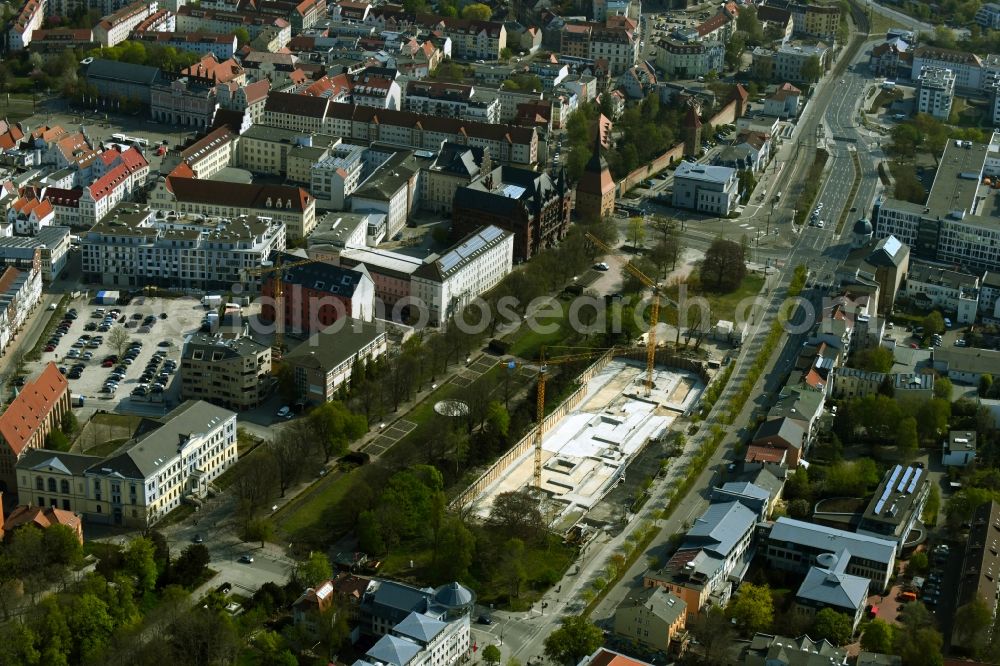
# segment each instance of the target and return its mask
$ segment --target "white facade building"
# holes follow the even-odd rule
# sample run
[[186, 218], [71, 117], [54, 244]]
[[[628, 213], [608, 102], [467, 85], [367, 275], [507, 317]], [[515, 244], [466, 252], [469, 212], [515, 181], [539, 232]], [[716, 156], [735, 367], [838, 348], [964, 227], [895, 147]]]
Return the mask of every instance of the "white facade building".
[[114, 46], [128, 39], [133, 29], [158, 10], [157, 0], [151, 0], [151, 2], [140, 1], [126, 6], [102, 19], [93, 30], [93, 37], [95, 41], [106, 47]]
[[34, 31], [41, 28], [45, 18], [48, 0], [26, 0], [17, 14], [13, 19], [8, 30], [8, 48], [12, 51], [24, 50], [31, 42]]
[[928, 114], [940, 120], [947, 121], [950, 116], [955, 86], [955, 77], [950, 69], [934, 67], [924, 67], [920, 73], [917, 97], [917, 112]]
[[348, 144], [340, 144], [331, 148], [329, 156], [313, 165], [311, 169], [311, 183], [310, 191], [316, 198], [317, 208], [333, 210], [344, 210], [347, 200], [360, 185], [364, 162], [363, 156], [365, 151], [364, 147]]
[[707, 166], [690, 162], [682, 162], [674, 172], [673, 206], [725, 216], [734, 210], [738, 200], [739, 190], [737, 172], [734, 168], [719, 166]]
[[243, 270], [258, 267], [274, 253], [285, 249], [285, 226], [276, 219], [250, 216], [233, 219], [207, 219], [200, 215], [176, 215], [136, 208], [116, 210], [111, 220], [96, 225], [82, 236], [82, 271], [88, 282], [125, 287], [140, 287], [148, 284], [174, 287], [207, 289], [226, 288], [244, 279]]
[[474, 299], [484, 294], [494, 287], [511, 271], [513, 263], [513, 234], [493, 226], [489, 226], [471, 235], [439, 257], [432, 255], [411, 275], [411, 295], [418, 307], [425, 310], [431, 324], [442, 324], [456, 312], [460, 311]]

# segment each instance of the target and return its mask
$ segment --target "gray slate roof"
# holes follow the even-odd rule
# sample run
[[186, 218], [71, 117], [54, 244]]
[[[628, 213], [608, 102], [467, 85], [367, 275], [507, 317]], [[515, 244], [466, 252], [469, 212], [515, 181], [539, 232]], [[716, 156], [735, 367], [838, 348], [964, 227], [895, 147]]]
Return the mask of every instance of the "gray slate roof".
[[86, 69], [86, 77], [140, 84], [151, 85], [158, 79], [160, 72], [159, 68], [103, 59], [93, 59]]
[[754, 524], [758, 515], [739, 502], [712, 504], [695, 522], [683, 540], [682, 549], [699, 546], [712, 553], [725, 557]]
[[365, 654], [373, 661], [394, 666], [406, 666], [421, 650], [420, 646], [406, 639], [391, 635], [385, 635]]
[[896, 541], [869, 536], [785, 517], [779, 517], [770, 531], [770, 539], [779, 542], [790, 542], [807, 546], [829, 552], [838, 552], [843, 549], [849, 550], [852, 555], [884, 564], [895, 557]]
[[861, 606], [865, 604], [869, 588], [869, 580], [859, 576], [812, 567], [807, 574], [805, 579], [796, 594], [797, 598], [805, 599], [829, 606], [835, 606], [849, 611], [851, 615]]
[[359, 352], [364, 347], [385, 333], [379, 325], [354, 318], [344, 317], [325, 329], [314, 334], [283, 356], [288, 362], [303, 366], [329, 370], [336, 367]]
[[393, 632], [398, 635], [425, 644], [429, 643], [446, 627], [446, 623], [423, 614], [422, 613], [412, 612], [403, 620], [393, 628]]
[[20, 469], [27, 469], [35, 471], [51, 471], [57, 473], [80, 475], [88, 468], [101, 461], [101, 457], [72, 453], [60, 452], [43, 449], [30, 449], [19, 458], [16, 466]]

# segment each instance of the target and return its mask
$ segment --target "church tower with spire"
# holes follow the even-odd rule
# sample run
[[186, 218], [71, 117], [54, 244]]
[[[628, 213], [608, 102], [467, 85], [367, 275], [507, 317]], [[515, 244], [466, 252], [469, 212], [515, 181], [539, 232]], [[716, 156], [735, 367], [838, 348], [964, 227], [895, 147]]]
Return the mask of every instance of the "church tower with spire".
[[596, 132], [593, 153], [576, 187], [576, 210], [580, 219], [591, 220], [599, 220], [613, 213], [615, 204], [616, 186], [611, 174], [606, 160], [601, 153], [602, 145], [600, 127]]

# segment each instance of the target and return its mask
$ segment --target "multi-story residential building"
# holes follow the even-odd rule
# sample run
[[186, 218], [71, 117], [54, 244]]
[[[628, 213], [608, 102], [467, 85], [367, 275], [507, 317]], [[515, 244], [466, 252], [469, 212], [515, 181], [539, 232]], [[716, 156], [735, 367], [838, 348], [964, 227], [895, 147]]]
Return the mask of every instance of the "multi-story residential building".
[[209, 179], [214, 175], [229, 166], [234, 160], [240, 137], [235, 134], [227, 127], [223, 126], [216, 129], [203, 136], [181, 151], [180, 160], [188, 167], [195, 178], [204, 179]]
[[156, 427], [144, 430], [100, 463], [87, 469], [84, 474], [87, 490], [85, 517], [92, 522], [128, 527], [147, 528], [159, 521], [188, 498], [204, 498], [213, 480], [237, 462], [236, 413], [205, 402], [189, 400], [181, 404], [157, 422]]
[[666, 653], [670, 651], [672, 642], [677, 638], [686, 625], [687, 614], [685, 604], [682, 599], [659, 586], [634, 591], [615, 609], [613, 629], [614, 633], [651, 651]]
[[507, 47], [507, 33], [505, 25], [501, 22], [472, 20], [471, 19], [430, 17], [432, 18], [419, 20], [427, 29], [440, 30], [443, 35], [451, 40], [453, 57], [469, 60], [483, 59], [499, 60], [503, 49]]
[[975, 17], [975, 22], [983, 28], [994, 30], [1000, 29], [1000, 4], [992, 3], [984, 3], [977, 11]]
[[500, 122], [501, 103], [498, 96], [480, 93], [473, 86], [444, 82], [410, 80], [406, 85], [402, 106], [403, 110], [418, 113], [495, 124]]
[[90, 185], [66, 192], [47, 189], [45, 195], [52, 203], [56, 222], [61, 225], [90, 227], [104, 219], [114, 207], [131, 196], [144, 185], [149, 172], [149, 166], [141, 152], [133, 147], [122, 152], [117, 149], [102, 151], [94, 165], [96, 179]]
[[794, 33], [799, 35], [831, 39], [836, 36], [840, 23], [841, 7], [835, 4], [808, 4], [795, 2], [788, 5], [791, 11]]
[[[373, 212], [385, 214], [386, 234], [390, 238], [401, 231], [410, 215], [419, 205], [422, 188], [420, 180], [425, 168], [431, 164], [429, 156], [408, 151], [397, 151], [390, 149], [388, 159], [377, 158], [375, 162], [381, 162], [370, 175], [361, 182], [351, 197], [351, 211], [356, 212]], [[384, 153], [384, 149], [376, 151], [373, 147], [368, 153]]]
[[211, 10], [185, 5], [178, 8], [176, 18], [176, 31], [181, 32], [202, 32], [220, 34], [233, 34], [236, 29], [244, 28], [252, 40], [265, 31], [273, 27], [278, 28], [279, 34], [277, 40], [283, 47], [291, 38], [291, 24], [286, 19], [252, 12]]
[[[848, 662], [847, 650], [833, 645], [826, 639], [814, 640], [807, 635], [803, 635], [797, 638], [779, 635], [771, 635], [757, 632], [741, 652], [742, 659], [736, 662], [745, 666], [763, 666], [770, 663], [772, 659], [785, 666], [808, 664], [821, 661], [826, 666], [847, 666]], [[873, 661], [865, 663], [861, 657], [858, 661], [859, 666], [874, 666], [887, 663], [891, 666], [894, 662]], [[862, 655], [871, 654], [862, 651]]]
[[312, 173], [314, 165], [321, 162], [331, 156], [331, 151], [340, 144], [340, 138], [331, 135], [321, 134], [308, 134], [266, 125], [254, 124], [239, 137], [239, 146], [235, 156], [234, 165], [257, 174], [280, 176], [289, 182], [309, 184], [313, 177]]
[[951, 70], [954, 77], [954, 88], [961, 92], [970, 92], [982, 90], [983, 63], [979, 56], [969, 52], [926, 46], [920, 46], [912, 50], [912, 62], [910, 78], [914, 81], [918, 81], [923, 70], [927, 67]]
[[979, 308], [980, 279], [975, 275], [951, 270], [921, 261], [915, 261], [910, 264], [902, 292], [899, 294], [919, 306], [923, 306], [929, 309], [937, 308], [950, 315], [954, 315], [954, 321], [961, 325], [975, 323]]
[[83, 541], [82, 518], [73, 513], [52, 507], [45, 508], [32, 505], [20, 505], [13, 508], [5, 519], [0, 520], [0, 539], [18, 529], [30, 525], [32, 529], [40, 529], [44, 530], [56, 525], [60, 525], [67, 528], [74, 534], [81, 546]]
[[47, 226], [31, 237], [22, 237], [16, 236], [0, 237], [0, 265], [16, 267], [20, 270], [30, 270], [36, 263], [40, 266], [42, 282], [50, 283], [60, 275], [65, 267], [70, 246], [70, 228], [62, 226]]
[[381, 110], [357, 105], [333, 103], [324, 98], [275, 92], [271, 91], [268, 97], [263, 117], [263, 124], [303, 132], [331, 134], [349, 140], [383, 144], [415, 150], [436, 151], [443, 140], [488, 149], [492, 160], [499, 162], [527, 165], [532, 165], [538, 162], [538, 134], [534, 128], [491, 124], [403, 111]]
[[554, 180], [549, 174], [513, 167], [502, 166], [483, 173], [467, 186], [457, 188], [453, 202], [451, 235], [453, 239], [460, 239], [486, 225], [492, 225], [514, 234], [514, 258], [520, 260], [527, 260], [543, 249], [554, 245], [564, 238], [569, 229], [571, 192], [561, 172]]
[[[61, 427], [62, 417], [70, 408], [69, 384], [54, 363], [49, 362], [40, 374], [26, 383], [0, 416], [0, 492], [18, 494], [19, 489], [15, 472], [15, 466], [24, 454], [34, 449], [44, 449], [47, 435], [54, 429]], [[9, 295], [9, 275], [17, 270], [8, 268], [0, 279], [0, 287]], [[32, 501], [31, 497], [18, 495], [18, 501], [24, 503]], [[31, 310], [26, 301], [21, 308]], [[8, 340], [3, 340], [3, 348]], [[46, 480], [46, 488], [50, 485]]]
[[[976, 507], [971, 520], [964, 550], [956, 605], [960, 608], [977, 601], [982, 602], [994, 617], [997, 612], [997, 605], [1000, 598], [1000, 585], [997, 581], [997, 572], [1000, 568], [1000, 503], [992, 500]], [[967, 649], [973, 648], [978, 637], [972, 631], [963, 631], [961, 626], [956, 626], [951, 639], [951, 645]]]
[[12, 202], [7, 212], [7, 222], [13, 226], [15, 234], [25, 236], [38, 234], [40, 230], [53, 224], [55, 217], [54, 208], [49, 200], [21, 196]]
[[433, 163], [425, 169], [422, 178], [421, 208], [440, 213], [451, 213], [455, 193], [457, 189], [468, 185], [484, 171], [491, 171], [489, 157], [487, 151], [480, 148], [474, 148], [443, 141]]
[[37, 29], [33, 31], [29, 49], [31, 53], [38, 53], [47, 61], [55, 58], [68, 49], [80, 49], [86, 53], [101, 46], [93, 38], [93, 31], [89, 28], [76, 29], [72, 28], [54, 28], [52, 29]]
[[311, 404], [333, 401], [344, 386], [349, 387], [354, 365], [375, 361], [386, 354], [388, 346], [387, 331], [376, 323], [346, 317], [319, 331], [284, 355], [282, 360], [290, 367], [297, 395]]
[[986, 144], [958, 140], [947, 143], [927, 199], [923, 205], [881, 197], [874, 204], [874, 235], [879, 238], [893, 236], [911, 249], [914, 257], [954, 266], [965, 272], [996, 271], [1000, 266], [1000, 228], [995, 214], [998, 190], [984, 182], [984, 177], [998, 174], [987, 160], [997, 142]]
[[857, 628], [863, 616], [870, 589], [869, 579], [845, 573], [846, 565], [840, 554], [823, 554], [819, 559], [816, 566], [810, 567], [795, 595], [794, 611], [806, 621], [813, 621], [818, 613], [827, 608], [851, 618], [852, 622], [852, 634]]
[[330, 147], [327, 156], [315, 162], [310, 169], [310, 191], [316, 198], [318, 208], [331, 210], [344, 210], [349, 198], [360, 185], [364, 164], [363, 157], [365, 150], [362, 146], [340, 143]]
[[400, 110], [402, 93], [399, 83], [395, 80], [399, 74], [395, 68], [369, 66], [351, 75], [350, 80], [350, 103], [380, 109]]
[[236, 217], [253, 215], [284, 223], [288, 239], [292, 240], [305, 238], [315, 226], [315, 200], [308, 192], [301, 188], [283, 185], [227, 183], [225, 187], [218, 187], [216, 183], [192, 178], [169, 177], [159, 179], [150, 194], [150, 206], [160, 210], [216, 216]]
[[299, 58], [295, 53], [288, 53], [287, 49], [277, 53], [268, 51], [254, 50], [244, 56], [241, 61], [250, 80], [256, 81], [265, 80], [269, 81], [273, 89], [284, 89], [291, 83], [298, 66]]
[[872, 49], [869, 61], [869, 65], [874, 75], [884, 77], [890, 80], [894, 80], [899, 77], [909, 78], [912, 67], [912, 49], [909, 43], [901, 38], [894, 38], [876, 46]]
[[245, 279], [244, 270], [259, 267], [272, 253], [285, 249], [285, 226], [274, 218], [251, 216], [232, 218], [214, 218], [196, 215], [155, 212], [135, 206], [117, 210], [108, 220], [98, 224], [81, 236], [82, 273], [87, 281], [111, 286], [136, 287], [151, 285], [201, 289], [227, 289]]
[[[327, 328], [341, 319], [350, 318], [370, 322], [375, 315], [375, 297], [373, 281], [364, 269], [354, 270], [320, 261], [308, 264], [300, 265], [285, 269], [282, 277], [283, 289], [283, 302], [282, 325], [284, 331], [293, 334], [310, 334]], [[267, 322], [276, 322], [274, 299], [275, 277], [269, 274], [264, 280], [261, 289], [262, 298], [261, 319]], [[295, 255], [286, 255], [283, 263], [291, 263], [302, 258]]]
[[955, 77], [950, 69], [924, 66], [919, 73], [916, 109], [918, 113], [928, 114], [937, 119], [947, 121], [950, 116], [955, 86]]
[[236, 51], [236, 36], [232, 35], [192, 32], [145, 31], [140, 33], [133, 32], [131, 39], [146, 43], [173, 47], [179, 50], [194, 52], [200, 55], [212, 54], [220, 61], [224, 61], [233, 57]]
[[186, 337], [181, 355], [180, 374], [182, 400], [204, 400], [235, 411], [243, 411], [257, 407], [269, 394], [271, 383], [271, 349], [246, 336], [230, 339], [197, 333]]
[[21, 455], [15, 466], [17, 481], [17, 494], [20, 502], [34, 504], [39, 507], [51, 507], [81, 515], [86, 509], [87, 490], [84, 475], [86, 470], [103, 460], [97, 456], [55, 451], [42, 448], [34, 448], [28, 450]]
[[690, 79], [700, 76], [704, 76], [713, 71], [718, 72], [722, 71], [724, 66], [725, 44], [719, 41], [699, 42], [687, 42], [666, 38], [657, 43], [656, 65], [670, 76], [681, 79]]
[[865, 534], [896, 541], [898, 549], [902, 549], [913, 528], [919, 519], [930, 492], [930, 485], [927, 473], [922, 467], [896, 465], [892, 470], [888, 470], [863, 514], [857, 529], [858, 534]]
[[829, 68], [831, 53], [830, 48], [825, 44], [821, 42], [814, 44], [805, 44], [793, 43], [783, 44], [774, 52], [773, 61], [773, 78], [786, 81], [811, 84], [816, 82], [815, 78], [810, 75], [809, 69], [810, 63], [818, 62], [820, 74]]
[[176, 27], [175, 14], [170, 10], [162, 8], [157, 10], [139, 23], [134, 27], [130, 39], [136, 39], [138, 35], [148, 32], [158, 32], [173, 33]]
[[934, 375], [927, 373], [880, 373], [842, 366], [833, 369], [831, 374], [830, 393], [832, 397], [839, 399], [851, 399], [879, 393], [881, 387], [887, 382], [893, 387], [893, 395], [900, 400], [912, 399], [925, 400], [933, 397], [934, 383]]
[[1000, 273], [993, 271], [986, 271], [980, 283], [979, 300], [979, 309], [984, 320], [991, 319], [1000, 319], [1000, 285]]
[[789, 83], [784, 83], [770, 97], [766, 98], [763, 111], [763, 115], [784, 118], [794, 118], [798, 117], [800, 103], [802, 95], [802, 91]]
[[770, 568], [805, 574], [814, 566], [821, 555], [835, 554], [845, 566], [845, 573], [865, 578], [870, 581], [873, 590], [882, 591], [887, 589], [894, 574], [896, 558], [899, 551], [896, 541], [784, 517], [780, 517], [764, 530], [761, 536], [764, 543], [761, 550]]
[[111, 14], [106, 16], [94, 27], [93, 32], [94, 39], [105, 47], [114, 46], [128, 39], [135, 27], [158, 11], [158, 4], [156, 0], [150, 2], [140, 1], [126, 6]]
[[45, 18], [48, 0], [26, 0], [12, 20], [8, 32], [8, 48], [12, 51], [24, 50], [31, 43], [35, 31], [41, 28]]
[[673, 206], [702, 212], [725, 216], [735, 210], [739, 197], [739, 183], [736, 170], [728, 167], [716, 166], [706, 166], [690, 162], [682, 162], [677, 168], [674, 175]]
[[757, 514], [739, 502], [712, 503], [705, 512], [695, 520], [693, 525], [683, 537], [678, 548], [663, 568], [657, 571], [648, 570], [644, 578], [644, 587], [661, 586], [684, 601], [689, 620], [697, 616], [706, 605], [726, 606], [731, 596], [734, 577], [740, 581], [751, 556], [751, 546]]
[[602, 23], [590, 23], [568, 22], [562, 27], [559, 52], [566, 56], [593, 61], [605, 60], [608, 64], [608, 73], [615, 77], [635, 65], [638, 60], [640, 39], [637, 23], [626, 16], [610, 16]]
[[431, 255], [412, 273], [410, 295], [416, 306], [426, 313], [429, 323], [435, 325], [444, 323], [455, 314], [461, 311], [474, 300], [496, 286], [512, 270], [514, 234], [492, 226], [479, 230], [439, 256]]
[[218, 85], [216, 89], [216, 96], [219, 106], [224, 109], [240, 112], [245, 115], [245, 124], [250, 125], [259, 123], [263, 117], [264, 109], [270, 89], [270, 83], [266, 80], [254, 82], [246, 85], [239, 85], [233, 82]]

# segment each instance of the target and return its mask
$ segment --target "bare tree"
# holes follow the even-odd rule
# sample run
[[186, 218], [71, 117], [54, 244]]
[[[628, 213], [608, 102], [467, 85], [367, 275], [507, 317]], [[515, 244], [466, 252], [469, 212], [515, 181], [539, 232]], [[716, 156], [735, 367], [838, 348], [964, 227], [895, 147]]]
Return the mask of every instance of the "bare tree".
[[274, 478], [270, 468], [269, 450], [262, 449], [241, 462], [238, 474], [233, 486], [234, 494], [237, 501], [237, 514], [240, 518], [244, 531], [256, 512], [262, 508], [270, 497], [274, 487]]
[[287, 431], [282, 433], [273, 441], [266, 445], [276, 472], [280, 496], [284, 497], [288, 488], [300, 478], [303, 466], [309, 456], [309, 440], [304, 441], [293, 432]]
[[122, 356], [131, 342], [131, 338], [125, 328], [120, 325], [116, 325], [110, 329], [108, 337], [108, 346], [113, 349], [118, 356]]

